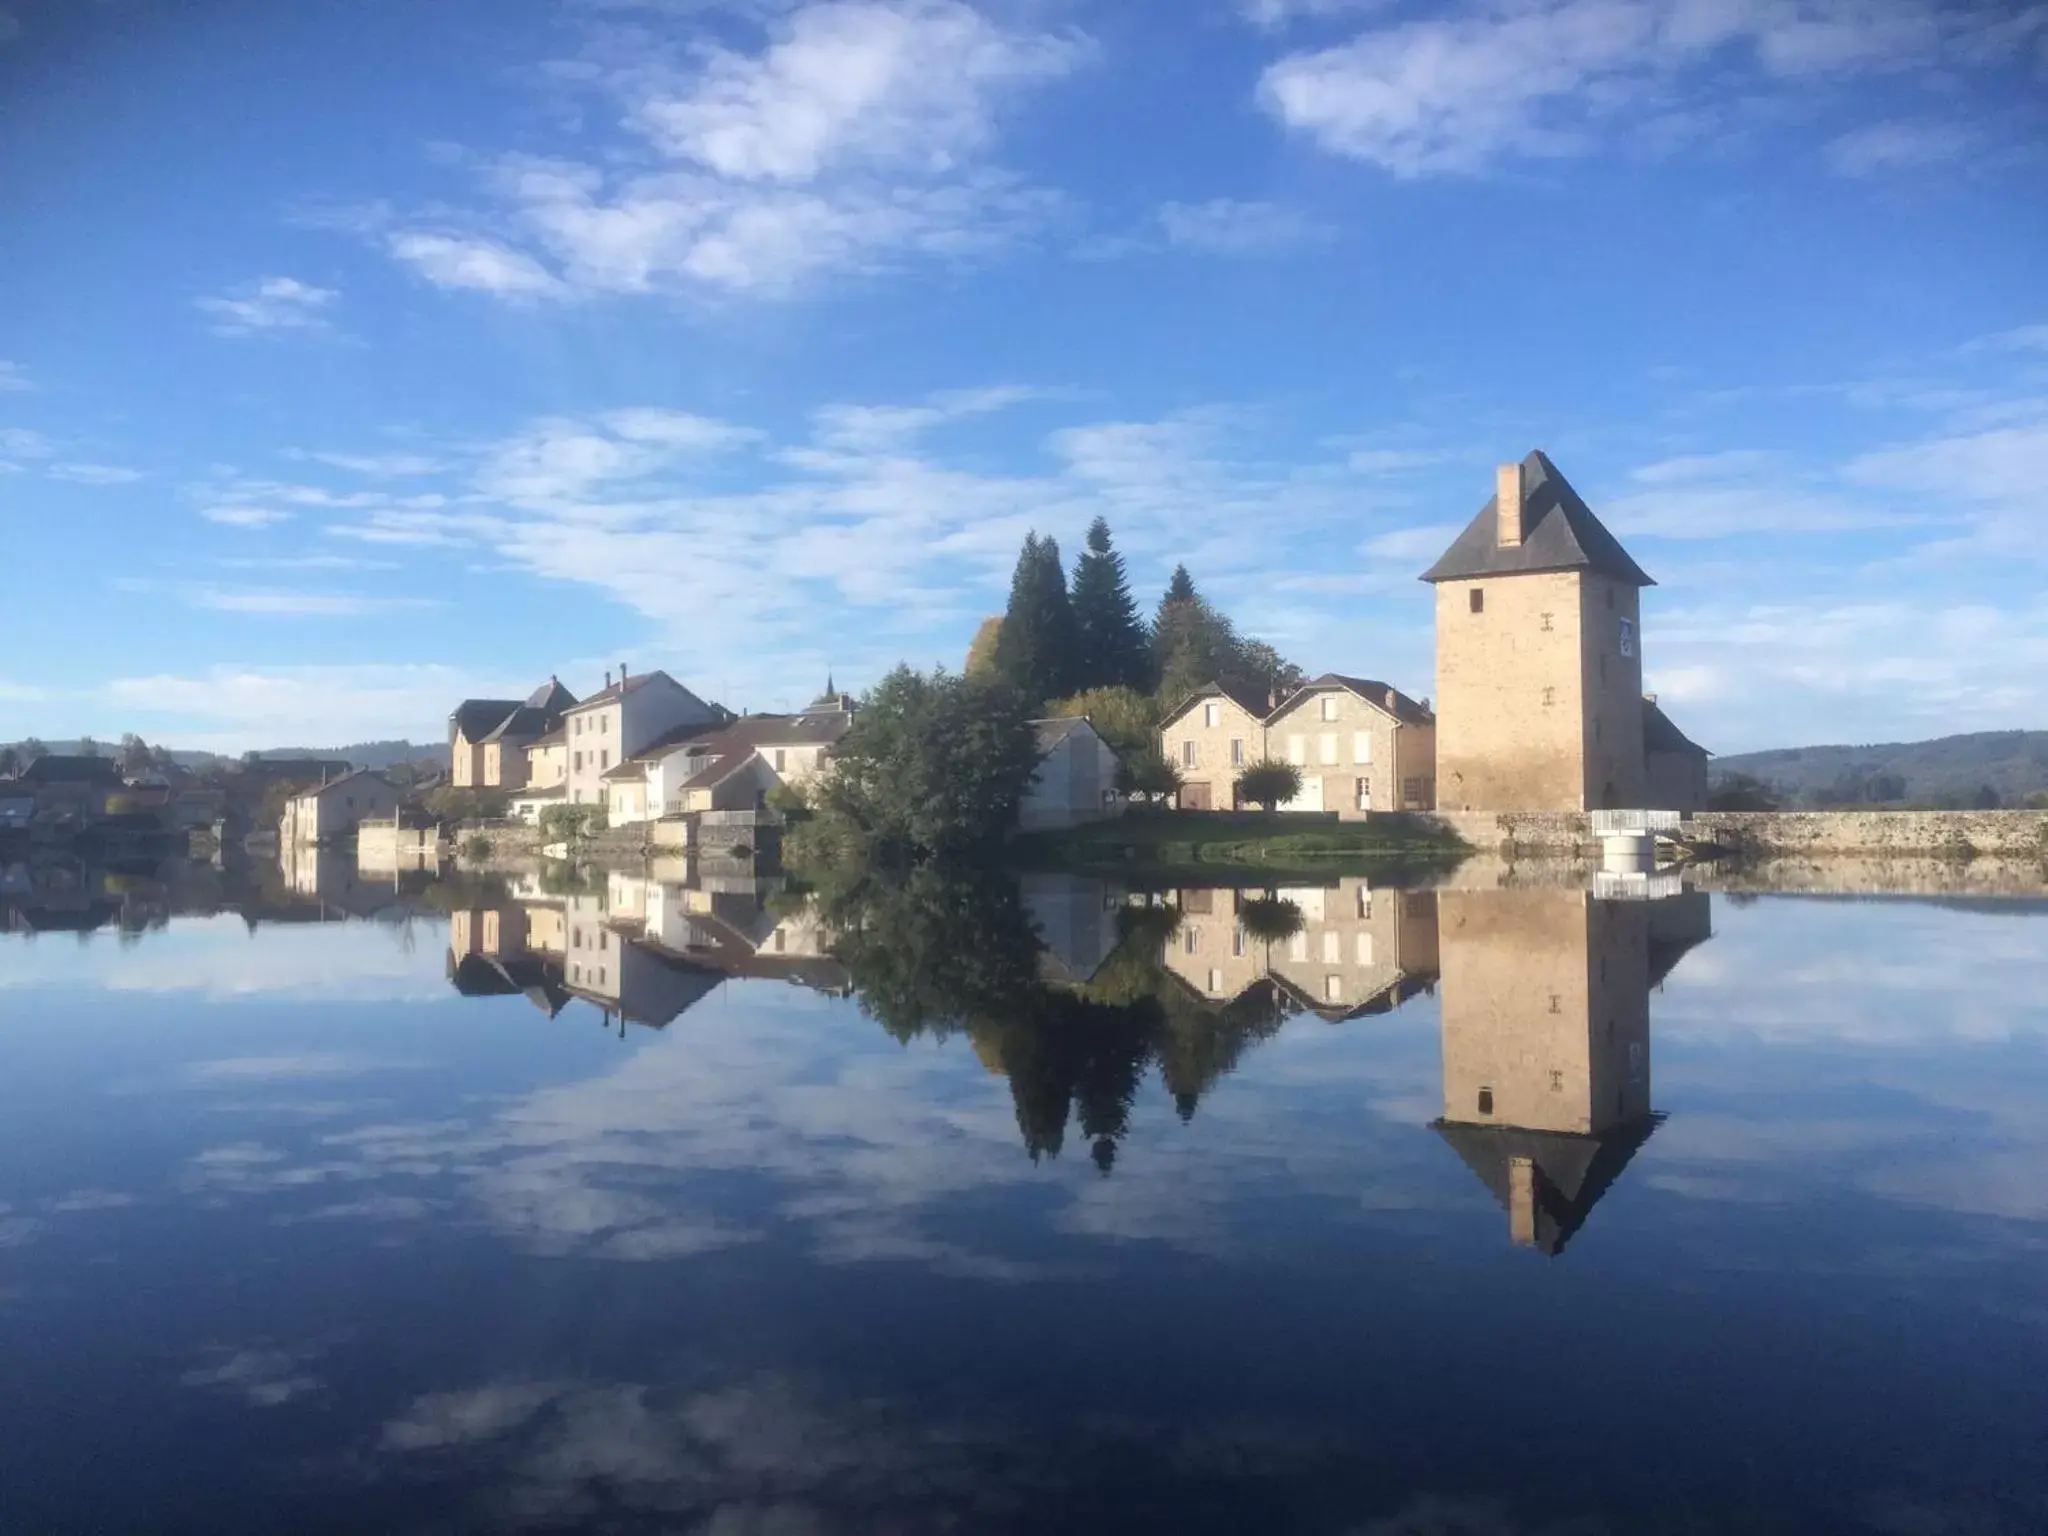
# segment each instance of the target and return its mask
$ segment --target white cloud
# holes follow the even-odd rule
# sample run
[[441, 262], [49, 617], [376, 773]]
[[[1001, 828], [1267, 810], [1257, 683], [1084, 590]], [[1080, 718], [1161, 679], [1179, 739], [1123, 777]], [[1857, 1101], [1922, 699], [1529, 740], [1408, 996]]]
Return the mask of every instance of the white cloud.
[[229, 505], [203, 508], [199, 514], [202, 518], [225, 526], [243, 528], [258, 528], [272, 526], [290, 520], [292, 513], [275, 509], [249, 506]]
[[184, 1385], [230, 1392], [255, 1407], [278, 1407], [321, 1389], [322, 1381], [304, 1370], [308, 1355], [275, 1349], [215, 1350], [210, 1352], [211, 1364], [186, 1372], [181, 1379]]
[[[1732, 101], [1796, 92], [1807, 103], [1829, 80], [1866, 72], [1980, 69], [2004, 65], [2039, 29], [2039, 19], [2017, 4], [1955, 9], [1924, 0], [1787, 0], [1536, 0], [1523, 4], [1470, 3], [1457, 14], [1367, 30], [1346, 44], [1283, 56], [1261, 77], [1260, 100], [1276, 118], [1332, 153], [1376, 164], [1400, 177], [1479, 172], [1503, 161], [1584, 153], [1621, 121], [1634, 122], [1641, 142], [1676, 129], [1689, 135], [1711, 126]], [[1904, 132], [1841, 149], [1851, 168], [1871, 158], [1906, 153]], [[1921, 153], [1935, 145], [1923, 129]]]
[[327, 313], [339, 295], [337, 290], [317, 287], [289, 277], [264, 277], [224, 295], [202, 297], [194, 301], [196, 307], [212, 318], [214, 333], [225, 336], [244, 336], [285, 331], [324, 332], [332, 329]]
[[131, 483], [144, 478], [141, 472], [129, 468], [88, 462], [69, 462], [52, 465], [47, 472], [51, 478], [72, 483], [89, 486], [107, 486]]
[[43, 434], [24, 428], [0, 428], [0, 454], [10, 458], [46, 458], [56, 454], [56, 446]]
[[392, 256], [412, 266], [436, 286], [475, 289], [510, 298], [547, 296], [562, 292], [562, 286], [530, 255], [491, 240], [415, 230], [392, 234], [387, 245]]
[[1214, 254], [1232, 256], [1268, 254], [1297, 247], [1322, 238], [1325, 230], [1299, 213], [1273, 203], [1219, 198], [1200, 203], [1167, 202], [1157, 212], [1169, 245]]
[[757, 52], [702, 47], [676, 65], [655, 54], [628, 67], [578, 70], [615, 96], [638, 152], [606, 155], [602, 163], [511, 155], [492, 164], [487, 180], [506, 216], [487, 232], [436, 227], [386, 229], [386, 248], [442, 286], [477, 288], [511, 298], [567, 298], [593, 293], [784, 294], [829, 273], [883, 271], [909, 259], [956, 260], [983, 255], [1041, 225], [1059, 200], [984, 165], [1001, 107], [1018, 92], [1063, 76], [1089, 54], [1085, 41], [1071, 35], [1008, 29], [956, 0], [829, 0], [765, 19], [770, 35]]
[[2048, 410], [2035, 409], [2041, 419], [2003, 429], [1949, 436], [1872, 452], [1858, 457], [1848, 467], [1848, 478], [1866, 484], [2029, 508], [2038, 517], [2043, 486], [2048, 486]]
[[433, 607], [431, 599], [376, 594], [267, 588], [230, 588], [211, 586], [195, 586], [178, 589], [180, 595], [197, 607], [216, 612], [256, 616], [311, 618], [339, 618]]
[[1970, 146], [1974, 137], [1967, 129], [1951, 123], [1898, 121], [1872, 124], [1835, 138], [1826, 148], [1830, 166], [1845, 175], [1864, 177], [1895, 171], [1919, 169], [1958, 160]]
[[363, 1056], [338, 1052], [307, 1052], [291, 1055], [225, 1058], [193, 1063], [184, 1070], [188, 1079], [205, 1085], [292, 1082], [352, 1077], [388, 1070], [397, 1064]]
[[968, 6], [949, 0], [847, 0], [806, 6], [789, 19], [774, 44], [758, 56], [715, 50], [688, 92], [655, 95], [637, 105], [635, 120], [661, 151], [731, 180], [806, 183], [847, 167], [886, 167], [941, 175], [985, 149], [992, 135], [995, 104], [1004, 91], [1057, 78], [1073, 68], [1082, 50], [1071, 39], [1007, 32]]
[[20, 364], [5, 360], [0, 360], [0, 393], [13, 392], [32, 392], [36, 387]]
[[303, 459], [379, 479], [424, 476], [440, 473], [446, 467], [445, 462], [427, 455], [412, 453], [355, 454], [317, 451], [294, 455]]
[[[220, 666], [203, 673], [138, 675], [114, 680], [103, 689], [103, 703], [154, 738], [173, 724], [180, 743], [227, 752], [287, 744], [317, 746], [400, 736], [422, 741], [441, 739], [452, 703], [466, 697], [522, 697], [535, 686], [532, 678], [423, 663], [414, 665]], [[205, 963], [219, 968], [221, 959], [210, 955]], [[287, 957], [293, 964], [304, 965], [305, 956]], [[438, 968], [425, 982], [438, 981]]]

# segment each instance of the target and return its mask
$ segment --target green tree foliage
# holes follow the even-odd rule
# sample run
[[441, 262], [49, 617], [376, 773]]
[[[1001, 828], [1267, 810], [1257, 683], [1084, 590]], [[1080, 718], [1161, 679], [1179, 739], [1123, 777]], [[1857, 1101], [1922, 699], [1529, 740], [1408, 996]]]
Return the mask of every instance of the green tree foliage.
[[144, 772], [153, 766], [154, 756], [148, 744], [136, 733], [125, 733], [121, 738], [116, 760], [124, 773], [133, 774]]
[[1153, 623], [1152, 641], [1153, 661], [1159, 681], [1157, 695], [1165, 709], [1173, 708], [1198, 689], [1214, 681], [1237, 693], [1263, 701], [1270, 694], [1284, 695], [1305, 681], [1302, 671], [1265, 642], [1239, 636], [1231, 620], [1199, 593], [1184, 566], [1177, 567]]
[[996, 663], [997, 649], [1003, 625], [1002, 617], [991, 617], [982, 621], [971, 642], [964, 664], [963, 675], [972, 678], [986, 678], [993, 674]]
[[1045, 701], [1071, 693], [1077, 672], [1077, 640], [1075, 622], [1057, 541], [1032, 534], [1026, 538], [1014, 572], [1011, 593], [996, 646], [995, 672], [1034, 710]]
[[1291, 763], [1267, 760], [1249, 765], [1236, 776], [1235, 789], [1240, 802], [1262, 805], [1269, 811], [1275, 810], [1280, 803], [1294, 799], [1301, 792], [1302, 776], [1300, 769]]
[[546, 842], [572, 843], [605, 830], [608, 824], [604, 807], [588, 804], [562, 804], [548, 807], [541, 812], [538, 821], [539, 828]]
[[23, 765], [18, 749], [12, 746], [0, 748], [0, 776], [11, 776], [17, 773]]
[[[487, 821], [504, 819], [509, 805], [509, 796], [502, 790], [486, 788], [462, 788], [444, 786], [426, 794], [423, 803], [428, 812], [441, 821]], [[548, 809], [597, 811], [602, 819], [601, 807], [549, 807]]]
[[1301, 931], [1304, 925], [1304, 916], [1300, 907], [1291, 900], [1272, 897], [1257, 897], [1242, 901], [1237, 912], [1239, 925], [1247, 936], [1265, 945], [1285, 942]]
[[1048, 716], [1088, 719], [1098, 733], [1117, 753], [1157, 752], [1160, 711], [1157, 699], [1128, 686], [1097, 687], [1048, 703], [1045, 710]]
[[1710, 810], [1739, 812], [1746, 811], [1759, 812], [1778, 811], [1781, 807], [1780, 801], [1763, 782], [1749, 775], [1737, 773], [1723, 777], [1707, 801]]
[[98, 756], [100, 748], [96, 740], [88, 735], [80, 738], [77, 749], [78, 755], [89, 758]]
[[1118, 788], [1127, 795], [1170, 797], [1178, 793], [1183, 783], [1183, 776], [1178, 766], [1162, 755], [1155, 744], [1152, 748], [1120, 757], [1118, 768]]
[[959, 678], [941, 670], [928, 676], [900, 666], [869, 692], [835, 752], [833, 771], [815, 791], [815, 822], [837, 822], [808, 835], [802, 846], [819, 849], [836, 840], [842, 848], [860, 846], [887, 859], [949, 858], [988, 849], [1008, 836], [1038, 759], [1027, 709], [1019, 694], [1002, 684]]
[[1107, 520], [1097, 516], [1088, 530], [1085, 551], [1075, 565], [1071, 602], [1077, 645], [1075, 685], [1084, 689], [1122, 688], [1135, 691], [1149, 689], [1153, 683], [1150, 639], [1130, 591], [1122, 558], [1114, 549]]

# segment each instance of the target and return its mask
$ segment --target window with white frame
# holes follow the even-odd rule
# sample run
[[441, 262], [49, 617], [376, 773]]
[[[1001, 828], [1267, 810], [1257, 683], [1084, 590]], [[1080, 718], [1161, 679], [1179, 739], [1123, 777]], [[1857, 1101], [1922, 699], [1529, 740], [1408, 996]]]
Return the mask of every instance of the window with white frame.
[[1196, 766], [1196, 745], [1191, 739], [1181, 743], [1181, 759], [1183, 767], [1192, 768]]
[[1366, 811], [1371, 811], [1370, 778], [1362, 776], [1355, 779], [1355, 802], [1357, 810]]
[[1328, 974], [1325, 979], [1325, 1001], [1336, 1002], [1341, 1000], [1343, 992], [1343, 980], [1340, 974]]
[[1322, 957], [1325, 964], [1335, 964], [1341, 962], [1341, 938], [1338, 932], [1333, 929], [1324, 931], [1322, 938]]
[[1335, 694], [1323, 695], [1320, 704], [1321, 719], [1327, 722], [1336, 721], [1339, 717], [1339, 699]]
[[1300, 735], [1290, 735], [1287, 744], [1287, 759], [1290, 764], [1297, 766], [1306, 765], [1306, 739]]
[[1359, 765], [1369, 765], [1372, 761], [1372, 736], [1370, 731], [1359, 731], [1354, 733], [1353, 742], [1353, 763]]
[[1305, 931], [1298, 931], [1289, 940], [1289, 955], [1291, 960], [1304, 963], [1308, 957], [1308, 939]]
[[1374, 937], [1370, 931], [1359, 931], [1355, 938], [1355, 953], [1356, 963], [1361, 966], [1371, 966], [1374, 962]]
[[1319, 739], [1319, 762], [1324, 766], [1335, 765], [1339, 760], [1339, 739], [1336, 733], [1324, 733]]
[[1244, 763], [1244, 744], [1242, 740], [1233, 738], [1230, 743], [1230, 762], [1233, 767], [1242, 767]]
[[1203, 706], [1203, 720], [1205, 728], [1214, 728], [1218, 725], [1220, 717], [1219, 706], [1213, 703], [1208, 703]]

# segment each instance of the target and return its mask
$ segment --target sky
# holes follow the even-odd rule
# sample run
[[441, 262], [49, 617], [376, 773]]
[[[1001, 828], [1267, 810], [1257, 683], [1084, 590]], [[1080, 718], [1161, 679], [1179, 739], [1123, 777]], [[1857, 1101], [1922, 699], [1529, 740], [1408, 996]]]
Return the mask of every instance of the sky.
[[1177, 561], [1240, 623], [1300, 664], [1433, 693], [1430, 589], [1415, 580], [1490, 494], [1494, 466], [1542, 446], [1654, 578], [1642, 621], [1647, 688], [1715, 752], [2048, 724], [2048, 8], [1911, 0], [579, 0], [0, 0], [0, 739], [124, 733], [215, 750], [441, 736], [456, 701], [657, 668], [736, 709], [796, 709], [825, 685], [864, 688], [897, 663], [958, 665], [1032, 529], [1074, 554], [1092, 517], [1106, 516], [1148, 611]]

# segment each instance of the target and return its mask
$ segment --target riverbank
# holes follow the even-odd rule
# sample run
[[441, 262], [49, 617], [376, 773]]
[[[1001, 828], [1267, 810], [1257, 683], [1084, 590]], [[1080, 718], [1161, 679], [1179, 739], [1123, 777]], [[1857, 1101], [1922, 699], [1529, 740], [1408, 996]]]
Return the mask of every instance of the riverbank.
[[[1738, 857], [1962, 859], [1985, 857], [2019, 860], [2048, 860], [2048, 811], [1843, 811], [1815, 812], [1691, 812], [1684, 817], [1682, 839], [1705, 855]], [[1598, 860], [1601, 849], [1588, 814], [1570, 812], [1438, 812], [1427, 819], [1479, 850], [1513, 858], [1534, 854]]]
[[1318, 880], [1341, 873], [1422, 874], [1455, 866], [1470, 850], [1454, 834], [1422, 817], [1378, 817], [1358, 823], [1291, 813], [1133, 810], [1125, 815], [1064, 830], [1022, 835], [1012, 845], [1017, 862], [1026, 869], [1112, 876], [1148, 884], [1213, 883], [1233, 875], [1256, 877], [1262, 884], [1295, 875]]

